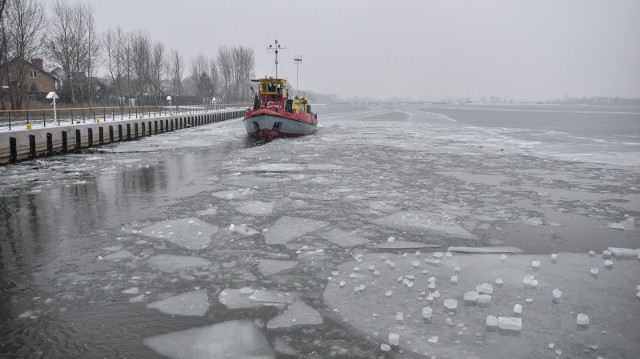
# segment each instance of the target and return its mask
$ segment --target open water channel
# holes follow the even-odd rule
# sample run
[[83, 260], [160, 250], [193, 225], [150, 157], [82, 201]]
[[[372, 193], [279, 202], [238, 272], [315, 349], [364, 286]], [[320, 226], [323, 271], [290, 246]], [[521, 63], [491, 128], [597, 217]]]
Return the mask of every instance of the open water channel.
[[[316, 106], [321, 124], [316, 134], [300, 138], [261, 142], [249, 142], [239, 119], [104, 147], [84, 154], [36, 160], [0, 168], [0, 358], [170, 358], [412, 357], [634, 357], [640, 350], [640, 280], [640, 221], [640, 109], [632, 107], [381, 105], [345, 104]], [[521, 327], [505, 325], [494, 331], [487, 316], [521, 319]], [[501, 248], [509, 254], [463, 254], [467, 248]], [[489, 298], [489, 304], [462, 299], [473, 289]], [[591, 323], [576, 327], [577, 316], [587, 313]], [[562, 290], [562, 300], [552, 302], [552, 289]], [[434, 311], [431, 321], [423, 318], [425, 306]], [[628, 248], [609, 257], [608, 247]], [[514, 304], [525, 306], [522, 313], [514, 313]], [[463, 248], [448, 252], [450, 246]]]

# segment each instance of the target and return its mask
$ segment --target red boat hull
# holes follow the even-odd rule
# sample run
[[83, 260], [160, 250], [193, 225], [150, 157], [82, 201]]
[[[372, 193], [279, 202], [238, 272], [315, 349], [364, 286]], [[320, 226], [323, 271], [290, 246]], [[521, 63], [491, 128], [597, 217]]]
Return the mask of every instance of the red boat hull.
[[243, 121], [248, 134], [251, 138], [266, 139], [301, 136], [315, 132], [317, 125], [317, 118], [315, 114], [304, 112], [293, 113], [269, 108], [262, 108], [255, 110], [247, 110]]

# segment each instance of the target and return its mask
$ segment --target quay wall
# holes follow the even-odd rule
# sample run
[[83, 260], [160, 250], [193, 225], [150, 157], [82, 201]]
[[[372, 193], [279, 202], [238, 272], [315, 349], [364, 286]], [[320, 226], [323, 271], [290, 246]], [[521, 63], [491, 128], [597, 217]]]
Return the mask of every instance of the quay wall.
[[89, 123], [58, 126], [54, 125], [30, 130], [0, 132], [0, 165], [33, 159], [39, 157], [81, 152], [83, 149], [124, 141], [135, 140], [145, 137], [196, 126], [204, 125], [244, 116], [244, 110], [228, 110], [226, 111], [144, 118], [93, 123]]

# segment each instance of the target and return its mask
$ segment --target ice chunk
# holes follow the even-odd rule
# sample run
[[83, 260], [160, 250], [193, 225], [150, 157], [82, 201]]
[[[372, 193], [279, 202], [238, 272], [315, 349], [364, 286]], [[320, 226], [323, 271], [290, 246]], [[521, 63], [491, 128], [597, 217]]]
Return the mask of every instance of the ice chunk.
[[640, 254], [640, 250], [637, 249], [625, 248], [609, 247], [608, 249], [611, 253], [616, 259], [637, 259]]
[[258, 268], [260, 272], [263, 276], [267, 276], [281, 272], [290, 269], [294, 267], [298, 264], [298, 261], [275, 260], [271, 259], [261, 259], [258, 264]]
[[589, 324], [589, 317], [585, 314], [580, 313], [580, 314], [577, 315], [577, 317], [576, 321], [578, 326], [584, 328], [586, 328]]
[[523, 284], [524, 288], [530, 288], [532, 287], [532, 283], [535, 279], [535, 277], [530, 275], [523, 277]]
[[222, 199], [229, 200], [233, 200], [233, 199], [245, 197], [250, 195], [255, 191], [251, 191], [253, 190], [246, 188], [248, 189], [230, 190], [225, 190], [212, 193], [212, 196]]
[[476, 304], [478, 300], [479, 294], [477, 291], [469, 291], [465, 293], [463, 298], [465, 305], [474, 305]]
[[625, 226], [624, 222], [620, 222], [622, 223], [612, 223], [607, 225], [608, 228], [612, 229], [621, 230], [625, 230]]
[[458, 303], [457, 300], [448, 298], [446, 299], [444, 299], [444, 305], [447, 309], [448, 311], [456, 313], [455, 312], [457, 311], [457, 307]]
[[522, 313], [522, 305], [518, 304], [515, 304], [513, 310], [513, 311], [516, 316], [520, 316]]
[[382, 343], [380, 349], [381, 347], [381, 351], [385, 352], [389, 352], [391, 349], [391, 348], [388, 344], [384, 343]]
[[596, 279], [598, 278], [599, 273], [599, 269], [597, 268], [592, 268], [591, 270], [590, 268], [590, 273], [593, 278]]
[[103, 259], [108, 260], [117, 260], [129, 258], [133, 257], [132, 253], [128, 250], [124, 249], [108, 255], [104, 256]]
[[502, 278], [497, 278], [495, 281], [496, 286], [498, 287], [502, 287], [504, 282]]
[[438, 267], [440, 267], [442, 264], [441, 260], [437, 259], [431, 259], [425, 258], [424, 261], [427, 264], [431, 266]]
[[273, 349], [278, 353], [290, 356], [296, 356], [300, 354], [294, 349], [281, 337], [276, 337], [273, 343]]
[[286, 243], [300, 236], [317, 230], [326, 226], [327, 222], [303, 218], [284, 216], [277, 220], [275, 224], [265, 233], [265, 240], [268, 245], [281, 244]]
[[389, 332], [388, 340], [389, 344], [397, 346], [398, 345], [399, 345], [400, 336], [397, 334]]
[[433, 257], [437, 259], [442, 259], [444, 257], [444, 253], [442, 252], [435, 252], [432, 254], [432, 258]]
[[339, 246], [344, 247], [351, 247], [365, 244], [369, 243], [369, 240], [338, 228], [335, 228], [330, 231], [325, 233], [321, 233], [320, 236], [325, 239]]
[[531, 265], [533, 270], [535, 271], [539, 270], [540, 266], [540, 261], [535, 260], [537, 261], [532, 261]]
[[146, 294], [141, 294], [135, 297], [130, 298], [129, 301], [131, 303], [135, 303], [144, 301], [145, 295]]
[[448, 247], [448, 252], [469, 253], [521, 253], [522, 251], [520, 248], [503, 246], [499, 247], [473, 247], [457, 246]]
[[493, 331], [497, 330], [498, 324], [498, 318], [492, 315], [488, 315], [486, 318], [486, 327], [488, 331]]
[[557, 261], [558, 255], [554, 253], [554, 254], [549, 255], [551, 256], [551, 262], [553, 263], [557, 263]]
[[451, 280], [452, 285], [457, 285], [458, 281], [458, 276], [454, 275], [455, 276], [451, 276], [450, 280]]
[[431, 343], [437, 343], [439, 339], [438, 336], [432, 336], [428, 338], [428, 342]]
[[561, 299], [562, 292], [558, 289], [557, 288], [552, 291], [553, 298], [553, 302], [555, 303], [559, 303]]
[[604, 263], [604, 267], [607, 269], [611, 269], [613, 266], [613, 262], [610, 260], [605, 260]]
[[252, 216], [269, 216], [272, 214], [274, 203], [272, 202], [267, 202], [253, 201], [238, 207], [236, 209], [238, 212]]
[[422, 309], [422, 316], [425, 321], [430, 322], [431, 322], [433, 313], [433, 311], [431, 307], [425, 307], [423, 308]]
[[395, 318], [398, 323], [402, 323], [404, 320], [404, 314], [401, 312], [397, 312]]
[[458, 224], [456, 223], [456, 219], [444, 214], [429, 212], [407, 211], [401, 211], [385, 217], [374, 220], [376, 224], [403, 230], [424, 231], [443, 235], [454, 238], [471, 239], [476, 239], [476, 237]]
[[154, 256], [148, 258], [146, 261], [156, 268], [163, 272], [172, 272], [183, 269], [190, 268], [200, 268], [208, 266], [212, 264], [207, 260], [199, 257], [175, 255], [162, 254]]
[[603, 259], [608, 259], [610, 258], [612, 253], [610, 252], [612, 251], [607, 250], [603, 250], [602, 255]]
[[303, 325], [319, 325], [323, 323], [323, 319], [319, 312], [313, 308], [307, 305], [304, 302], [300, 301], [289, 306], [285, 312], [270, 320], [267, 324], [268, 329], [288, 328]]
[[419, 242], [401, 241], [395, 241], [390, 242], [384, 242], [376, 245], [375, 248], [382, 249], [411, 249], [430, 248], [434, 248], [441, 247], [442, 245], [423, 243]]
[[211, 241], [211, 236], [218, 231], [218, 227], [203, 221], [197, 218], [183, 218], [172, 220], [159, 222], [144, 228], [140, 232], [143, 236], [154, 238], [167, 240], [171, 243], [190, 250], [196, 250], [208, 247]]
[[147, 308], [157, 309], [164, 313], [173, 315], [196, 316], [204, 316], [209, 308], [209, 302], [207, 290], [199, 290], [185, 293], [162, 300], [147, 304]]
[[502, 255], [501, 254], [499, 258], [500, 260], [500, 261], [504, 263], [507, 259], [507, 256], [503, 254]]
[[248, 237], [257, 234], [261, 233], [249, 227], [245, 224], [241, 224], [236, 226], [232, 223], [229, 228], [230, 232], [239, 234], [244, 237]]
[[540, 218], [536, 217], [533, 217], [526, 220], [525, 219], [525, 223], [530, 225], [533, 226], [538, 226], [542, 224], [543, 222]]
[[594, 257], [595, 256], [595, 252], [593, 251], [589, 251], [588, 253], [590, 257]]
[[487, 294], [480, 294], [479, 293], [477, 302], [480, 307], [487, 307], [489, 306], [491, 302], [492, 296]]
[[493, 293], [493, 287], [491, 284], [487, 283], [484, 283], [477, 285], [475, 289], [478, 293], [482, 293], [492, 295]]
[[522, 329], [522, 320], [521, 318], [513, 317], [498, 317], [498, 328], [499, 328], [504, 331], [511, 332], [520, 332]]
[[139, 292], [139, 288], [137, 287], [133, 287], [125, 290], [122, 290], [122, 293], [125, 294], [137, 295]]
[[143, 343], [161, 355], [174, 359], [182, 359], [186, 358], [195, 359], [224, 358], [253, 359], [257, 358], [264, 359], [275, 358], [275, 354], [265, 338], [253, 322], [245, 320], [230, 321], [203, 327], [189, 329], [160, 335], [144, 339]]
[[420, 263], [418, 260], [415, 260], [411, 262], [412, 267], [419, 267]]

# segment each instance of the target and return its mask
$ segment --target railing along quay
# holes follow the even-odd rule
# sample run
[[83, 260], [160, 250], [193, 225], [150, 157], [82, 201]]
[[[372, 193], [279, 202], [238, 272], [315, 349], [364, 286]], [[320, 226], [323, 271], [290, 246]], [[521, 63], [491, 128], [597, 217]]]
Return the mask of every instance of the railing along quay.
[[[44, 156], [80, 152], [85, 148], [131, 140], [175, 130], [218, 122], [244, 116], [244, 110], [241, 104], [231, 107], [218, 106], [183, 106], [177, 107], [153, 106], [122, 108], [106, 107], [77, 109], [63, 109], [48, 118], [45, 113], [42, 118], [34, 120], [33, 113], [49, 110], [10, 111], [14, 114], [11, 129], [0, 126], [0, 164], [12, 163]], [[22, 112], [23, 118], [16, 116], [16, 112]], [[8, 112], [1, 111], [0, 118]], [[98, 110], [103, 112], [98, 117]], [[73, 116], [71, 111], [80, 116]]]

